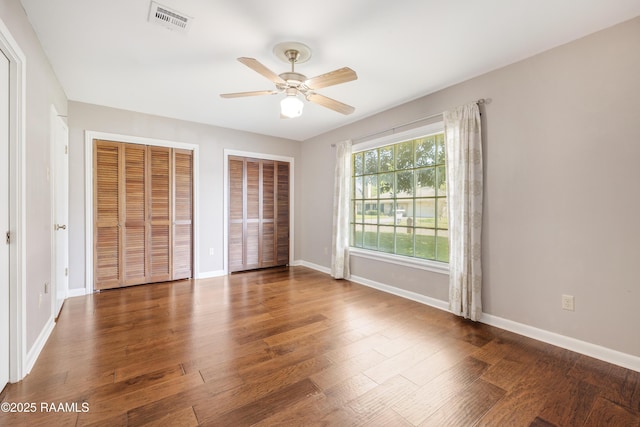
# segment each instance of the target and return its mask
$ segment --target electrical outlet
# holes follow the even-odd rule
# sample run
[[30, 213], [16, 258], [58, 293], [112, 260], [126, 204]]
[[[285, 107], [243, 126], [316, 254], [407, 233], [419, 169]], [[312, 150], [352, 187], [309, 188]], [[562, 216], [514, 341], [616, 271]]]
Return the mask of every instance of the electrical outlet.
[[574, 296], [570, 295], [562, 295], [562, 309], [570, 311], [575, 311], [575, 309]]
[[214, 255], [214, 248], [209, 248], [209, 255], [212, 256]]

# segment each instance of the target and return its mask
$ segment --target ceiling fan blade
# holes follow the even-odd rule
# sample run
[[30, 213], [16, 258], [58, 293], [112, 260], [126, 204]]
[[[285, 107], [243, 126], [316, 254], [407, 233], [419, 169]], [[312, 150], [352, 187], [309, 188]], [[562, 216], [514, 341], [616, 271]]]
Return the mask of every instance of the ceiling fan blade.
[[286, 81], [282, 79], [279, 75], [269, 69], [254, 58], [241, 57], [237, 60], [242, 63], [248, 67], [262, 75], [271, 81], [276, 84], [286, 84]]
[[353, 113], [355, 110], [355, 108], [351, 106], [338, 101], [316, 93], [309, 93], [306, 98], [309, 101], [343, 114], [347, 115]]
[[305, 81], [306, 86], [313, 90], [322, 88], [347, 82], [352, 81], [357, 79], [357, 75], [355, 71], [347, 67], [345, 67], [314, 77]]
[[261, 91], [256, 91], [244, 92], [232, 93], [220, 94], [221, 97], [226, 98], [234, 98], [241, 97], [254, 96], [267, 95], [271, 95], [279, 93], [279, 91], [273, 90], [263, 90]]

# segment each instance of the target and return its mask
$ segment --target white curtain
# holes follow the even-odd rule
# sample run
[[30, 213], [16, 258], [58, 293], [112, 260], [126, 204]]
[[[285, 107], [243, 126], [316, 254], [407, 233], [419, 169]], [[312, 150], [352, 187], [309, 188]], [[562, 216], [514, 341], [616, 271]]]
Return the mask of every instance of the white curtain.
[[482, 313], [481, 298], [482, 277], [481, 266], [481, 236], [483, 193], [483, 173], [480, 111], [476, 102], [444, 112], [447, 188], [449, 223], [449, 308], [455, 314], [476, 321], [480, 319]]
[[351, 160], [352, 142], [349, 140], [336, 144], [336, 157], [334, 191], [333, 220], [332, 256], [331, 267], [331, 276], [337, 279], [349, 279], [350, 275], [349, 262], [349, 225], [350, 205], [351, 171]]

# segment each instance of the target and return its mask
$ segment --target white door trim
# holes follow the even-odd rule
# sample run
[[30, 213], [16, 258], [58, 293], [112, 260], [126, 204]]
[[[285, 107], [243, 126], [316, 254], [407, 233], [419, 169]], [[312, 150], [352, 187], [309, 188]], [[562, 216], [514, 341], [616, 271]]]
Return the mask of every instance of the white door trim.
[[26, 301], [25, 297], [26, 257], [25, 243], [26, 239], [25, 225], [26, 221], [25, 190], [25, 181], [26, 113], [26, 57], [2, 20], [0, 18], [0, 48], [9, 59], [10, 63], [10, 107], [9, 144], [10, 154], [9, 163], [10, 189], [9, 210], [10, 220], [10, 227], [12, 242], [9, 249], [10, 263], [9, 267], [10, 273], [9, 281], [10, 293], [10, 365], [9, 378], [10, 382], [20, 381], [26, 374]]
[[[85, 135], [85, 250], [85, 290], [87, 294], [94, 292], [93, 261], [93, 196], [93, 143], [94, 139], [175, 148], [193, 150], [193, 189], [194, 193], [193, 208], [193, 272], [194, 278], [199, 278], [199, 175], [199, 146], [195, 144], [166, 140], [109, 133], [86, 130]], [[69, 291], [75, 294], [74, 290]]]
[[294, 197], [294, 183], [295, 179], [294, 166], [294, 158], [292, 157], [252, 152], [240, 151], [229, 149], [224, 149], [224, 153], [223, 178], [224, 182], [223, 219], [223, 261], [224, 275], [228, 274], [228, 225], [229, 191], [229, 175], [228, 170], [229, 156], [234, 156], [270, 160], [286, 162], [290, 164], [289, 179], [289, 200], [290, 204], [289, 221], [289, 265], [293, 265], [294, 259], [294, 242], [295, 238], [294, 233], [294, 208], [295, 204]]

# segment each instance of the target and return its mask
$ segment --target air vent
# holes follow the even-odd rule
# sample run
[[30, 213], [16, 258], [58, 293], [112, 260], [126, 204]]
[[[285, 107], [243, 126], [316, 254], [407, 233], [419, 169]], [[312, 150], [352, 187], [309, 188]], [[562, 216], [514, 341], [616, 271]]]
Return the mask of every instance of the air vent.
[[193, 19], [190, 17], [182, 13], [161, 5], [153, 1], [152, 0], [148, 20], [148, 21], [182, 33], [187, 33]]

